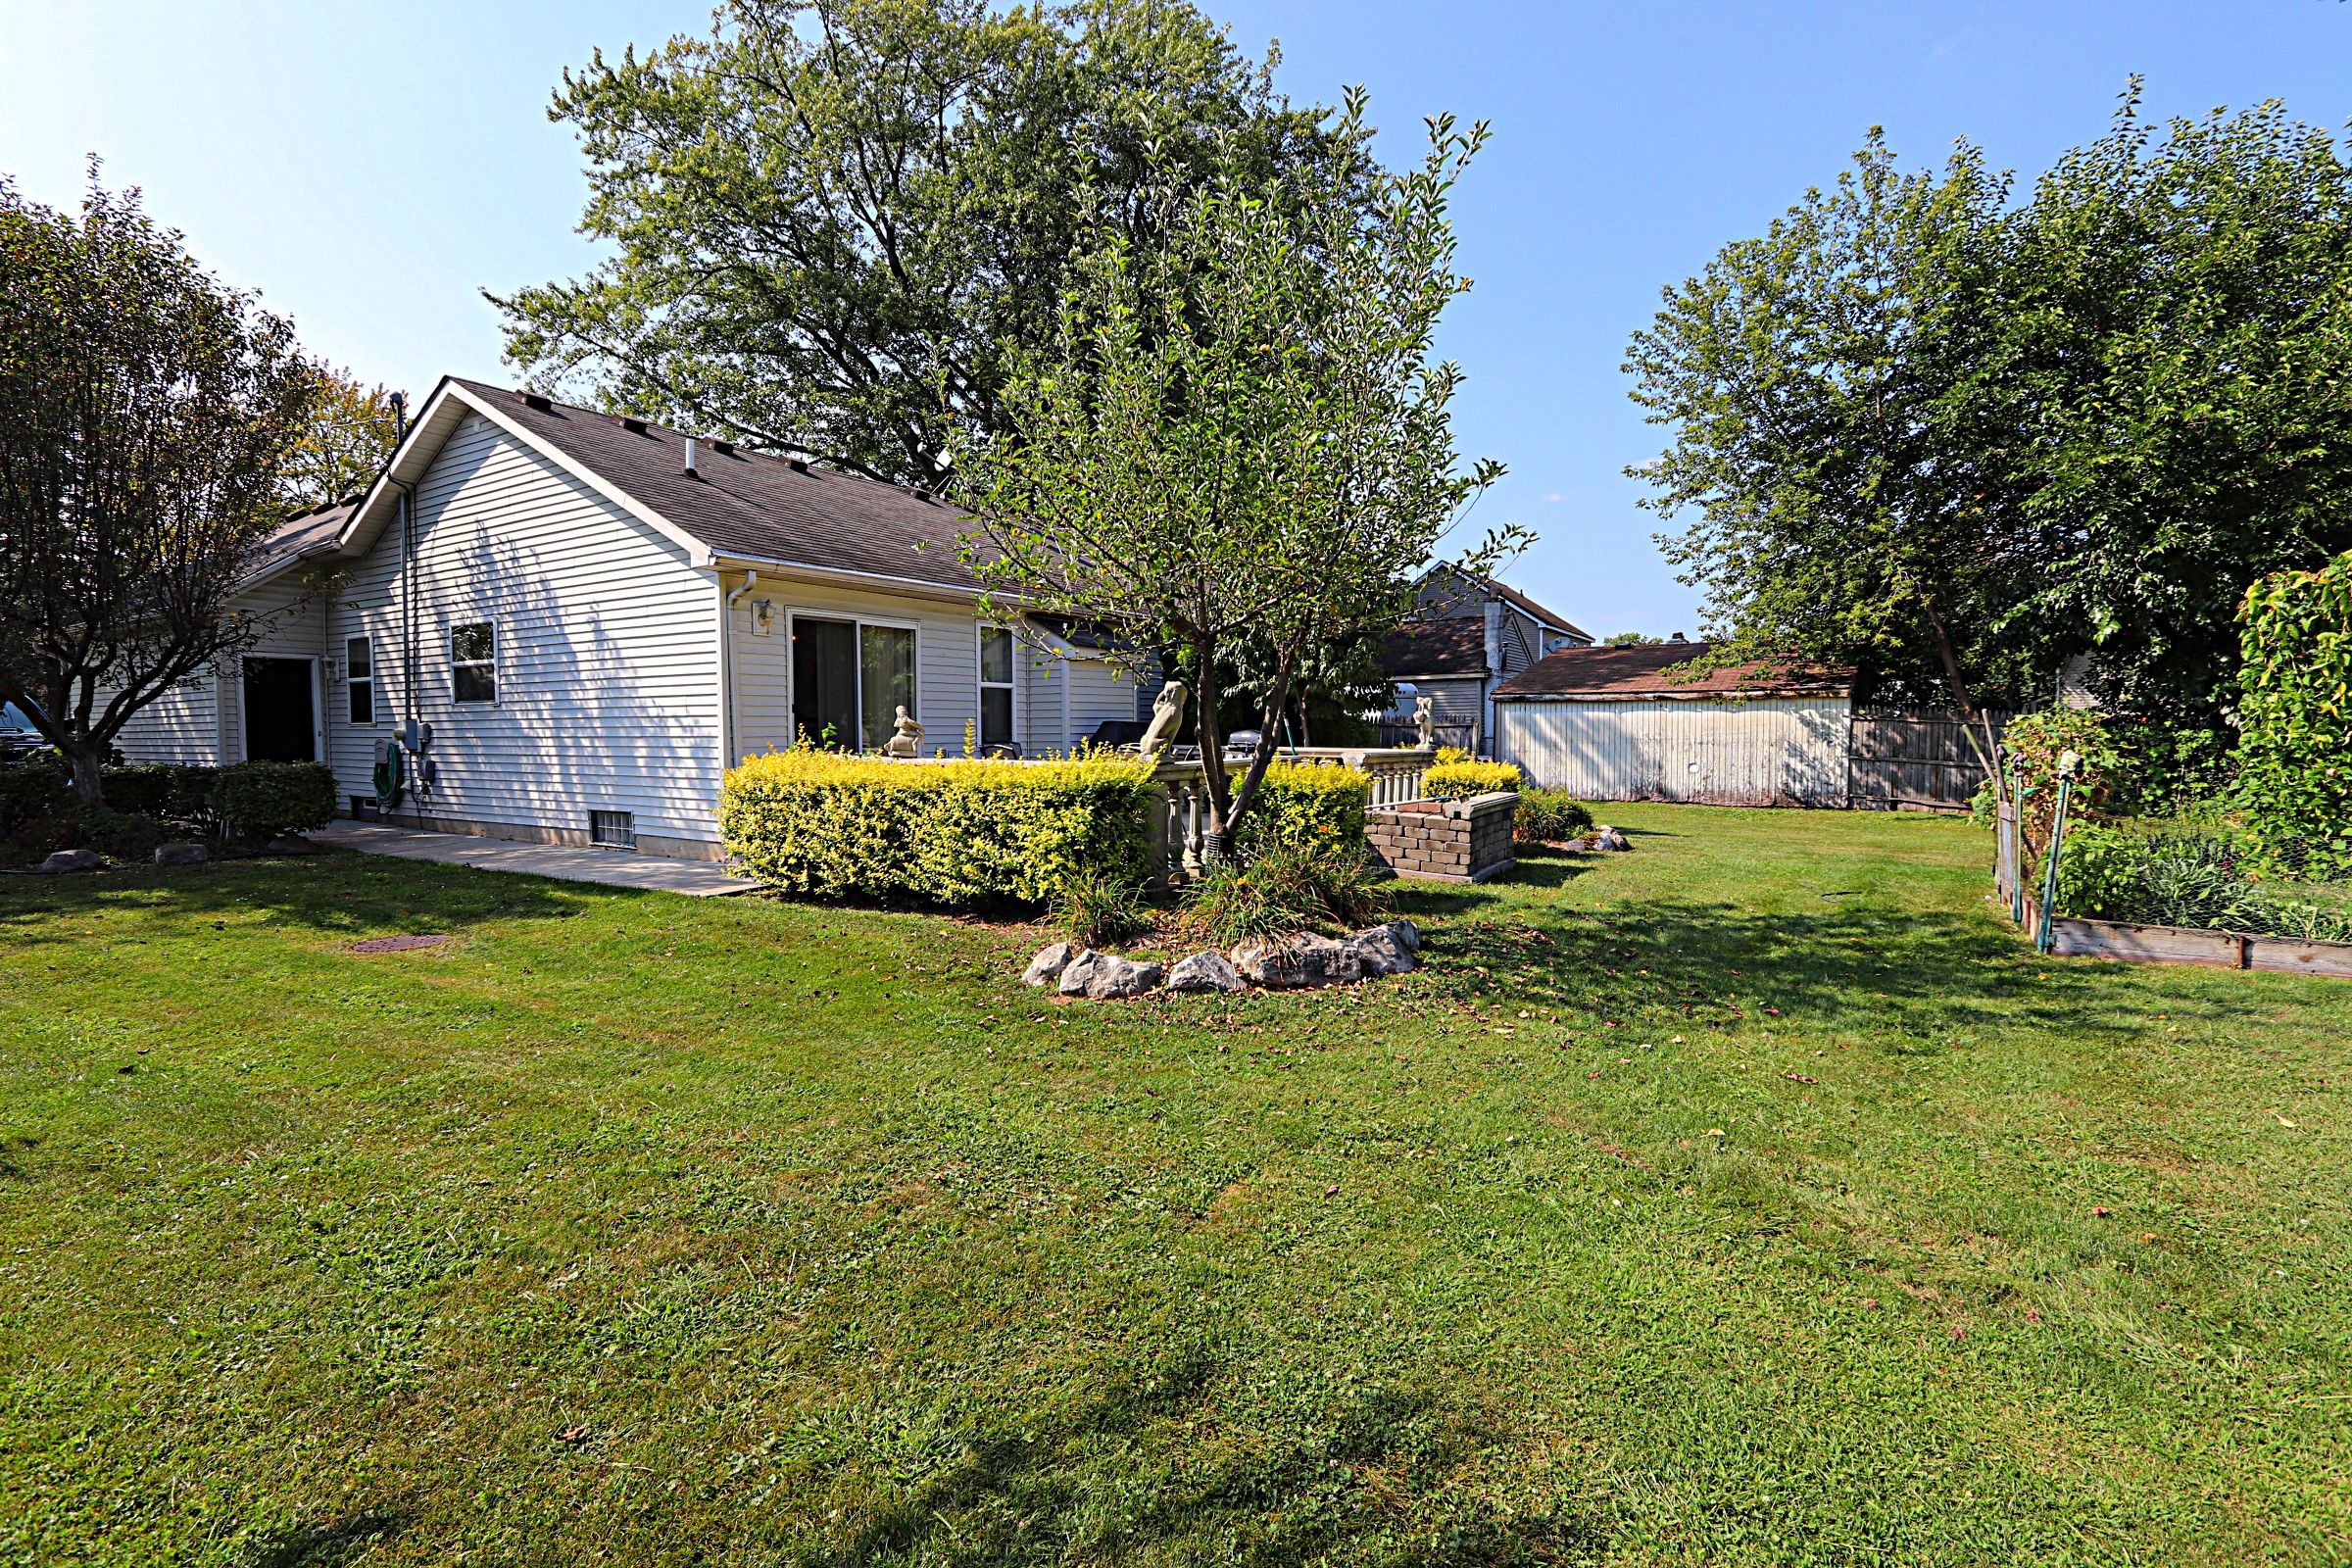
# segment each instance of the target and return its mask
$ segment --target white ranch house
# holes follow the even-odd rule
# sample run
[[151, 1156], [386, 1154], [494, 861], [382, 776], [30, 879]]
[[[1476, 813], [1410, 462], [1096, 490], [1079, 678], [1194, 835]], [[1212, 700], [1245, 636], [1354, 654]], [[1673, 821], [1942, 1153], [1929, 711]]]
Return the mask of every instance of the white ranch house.
[[902, 703], [925, 726], [924, 753], [1009, 743], [1030, 755], [1070, 747], [1109, 720], [1132, 721], [1150, 706], [1084, 634], [1062, 625], [1025, 623], [1018, 636], [979, 615], [979, 585], [957, 556], [964, 514], [922, 493], [481, 383], [444, 378], [376, 484], [363, 497], [292, 520], [234, 608], [266, 620], [265, 636], [236, 668], [175, 690], [135, 717], [120, 741], [132, 761], [327, 760], [346, 811], [374, 812], [379, 749], [412, 717], [431, 725], [435, 787], [388, 817], [411, 825], [542, 842], [625, 844], [656, 853], [714, 859], [722, 854], [716, 812], [723, 762], [791, 743], [799, 731], [878, 747]]

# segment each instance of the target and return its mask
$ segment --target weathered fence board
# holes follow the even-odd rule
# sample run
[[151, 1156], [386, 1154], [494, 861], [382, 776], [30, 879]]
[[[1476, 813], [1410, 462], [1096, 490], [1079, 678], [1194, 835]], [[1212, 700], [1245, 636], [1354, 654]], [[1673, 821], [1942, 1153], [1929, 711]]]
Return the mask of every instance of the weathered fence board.
[[[1854, 710], [1850, 747], [1850, 800], [1855, 808], [1963, 810], [1984, 781], [1985, 772], [1971, 737], [1972, 726], [1955, 713], [1931, 710], [1877, 708]], [[1996, 742], [2013, 715], [1997, 711], [1990, 715]]]

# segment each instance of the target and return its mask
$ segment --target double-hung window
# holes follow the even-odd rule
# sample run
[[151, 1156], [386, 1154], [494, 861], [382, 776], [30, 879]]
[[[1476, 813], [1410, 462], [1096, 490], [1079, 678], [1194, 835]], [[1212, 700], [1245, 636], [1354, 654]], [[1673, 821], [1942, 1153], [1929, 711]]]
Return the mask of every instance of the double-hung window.
[[345, 666], [348, 722], [354, 725], [372, 724], [375, 720], [370, 638], [365, 636], [347, 638]]
[[1014, 743], [1014, 638], [1008, 627], [982, 625], [979, 632], [979, 744], [985, 748]]
[[497, 642], [494, 624], [486, 622], [457, 623], [451, 627], [450, 641], [454, 701], [458, 703], [495, 703], [497, 699]]

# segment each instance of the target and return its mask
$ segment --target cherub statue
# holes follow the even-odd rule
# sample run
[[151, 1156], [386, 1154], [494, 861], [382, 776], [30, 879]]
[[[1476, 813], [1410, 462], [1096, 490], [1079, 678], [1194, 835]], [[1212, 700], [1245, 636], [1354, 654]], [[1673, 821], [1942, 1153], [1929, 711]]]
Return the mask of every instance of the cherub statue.
[[883, 755], [893, 758], [912, 759], [919, 758], [923, 727], [911, 717], [904, 704], [896, 708], [895, 733], [882, 747]]
[[1413, 721], [1418, 733], [1418, 746], [1425, 750], [1435, 749], [1435, 732], [1434, 698], [1424, 694], [1415, 699], [1413, 709]]
[[1182, 681], [1169, 679], [1154, 700], [1152, 719], [1138, 746], [1139, 755], [1147, 759], [1154, 759], [1172, 743], [1181, 725], [1189, 690]]

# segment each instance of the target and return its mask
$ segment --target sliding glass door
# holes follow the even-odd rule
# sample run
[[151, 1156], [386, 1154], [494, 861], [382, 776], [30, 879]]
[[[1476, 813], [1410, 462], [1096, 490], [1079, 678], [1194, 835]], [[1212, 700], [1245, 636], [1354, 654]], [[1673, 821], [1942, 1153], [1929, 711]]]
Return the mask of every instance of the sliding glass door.
[[845, 750], [876, 750], [895, 733], [896, 708], [905, 706], [910, 716], [919, 716], [916, 694], [914, 631], [905, 628], [797, 615], [792, 620], [792, 710], [796, 735], [816, 745]]

